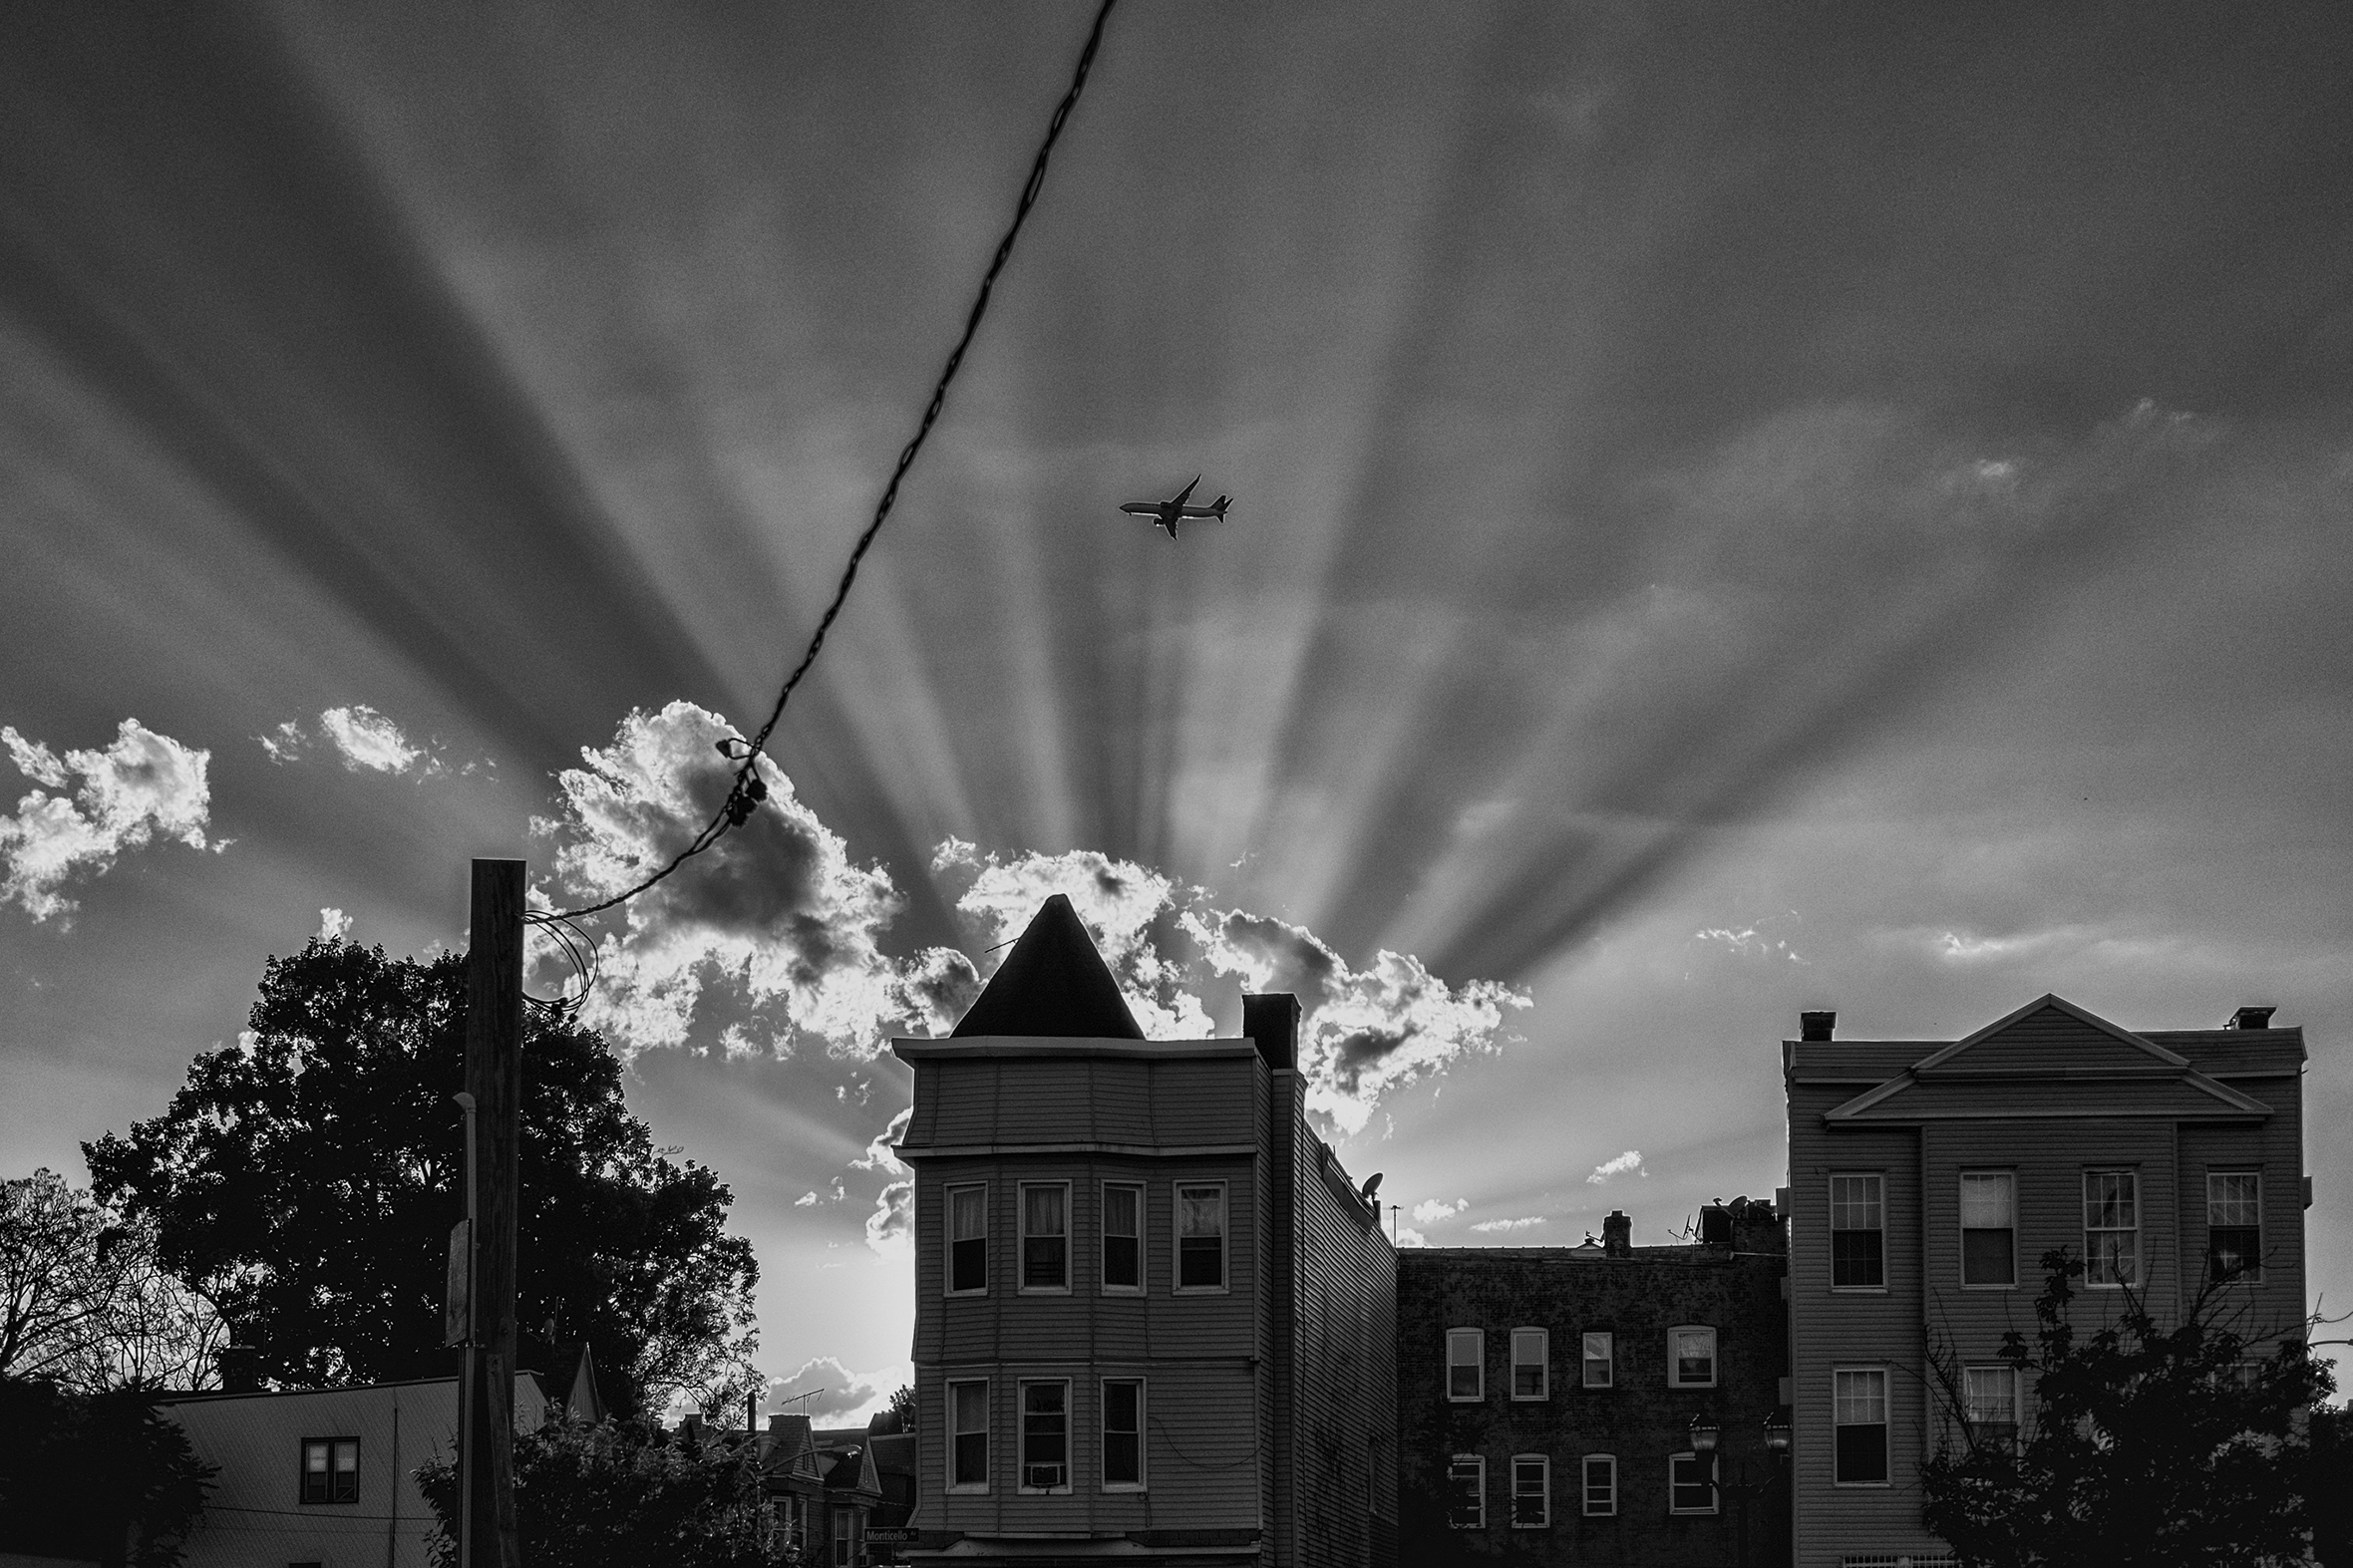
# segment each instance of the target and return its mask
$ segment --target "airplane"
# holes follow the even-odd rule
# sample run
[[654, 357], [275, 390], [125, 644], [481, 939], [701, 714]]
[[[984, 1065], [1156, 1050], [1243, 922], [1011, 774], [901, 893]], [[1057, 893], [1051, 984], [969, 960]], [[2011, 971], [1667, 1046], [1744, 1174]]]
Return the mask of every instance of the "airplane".
[[1177, 536], [1181, 519], [1224, 520], [1231, 497], [1221, 493], [1212, 504], [1205, 506], [1186, 505], [1186, 500], [1199, 482], [1200, 474], [1195, 478], [1170, 500], [1163, 502], [1132, 502], [1123, 504], [1120, 509], [1129, 514], [1152, 518], [1155, 526], [1166, 529], [1174, 541]]

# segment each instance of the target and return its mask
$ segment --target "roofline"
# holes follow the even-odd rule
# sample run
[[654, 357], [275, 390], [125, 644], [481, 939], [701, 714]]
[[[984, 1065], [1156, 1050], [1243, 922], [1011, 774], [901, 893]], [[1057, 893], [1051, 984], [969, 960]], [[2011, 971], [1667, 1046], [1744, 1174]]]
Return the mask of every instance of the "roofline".
[[1143, 1058], [1156, 1060], [1258, 1057], [1257, 1047], [1249, 1037], [1176, 1041], [1130, 1040], [1109, 1037], [979, 1036], [959, 1038], [900, 1038], [890, 1041], [891, 1053], [906, 1062], [993, 1058], [1078, 1057]]
[[2094, 1014], [2052, 993], [2047, 993], [2011, 1013], [1915, 1063], [1910, 1071], [1916, 1073], [1930, 1070], [1988, 1037], [2047, 1007], [2055, 1007], [2085, 1024], [2156, 1058], [2168, 1066], [2184, 1069], [2191, 1067], [2188, 1059]]

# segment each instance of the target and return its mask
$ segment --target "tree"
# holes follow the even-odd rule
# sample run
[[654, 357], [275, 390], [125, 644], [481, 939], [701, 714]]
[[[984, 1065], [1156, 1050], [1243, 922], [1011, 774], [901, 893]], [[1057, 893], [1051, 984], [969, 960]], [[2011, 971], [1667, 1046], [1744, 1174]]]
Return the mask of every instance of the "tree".
[[[463, 1213], [463, 1119], [451, 1097], [463, 1084], [466, 966], [463, 954], [401, 960], [339, 940], [313, 940], [299, 955], [269, 961], [247, 1032], [235, 1046], [198, 1056], [165, 1114], [84, 1146], [99, 1195], [156, 1222], [165, 1264], [218, 1305], [264, 1380], [292, 1388], [448, 1374], [451, 1364], [441, 1347], [448, 1233]], [[742, 1380], [756, 1346], [750, 1303], [758, 1272], [749, 1242], [723, 1229], [732, 1194], [711, 1170], [658, 1149], [622, 1100], [619, 1064], [600, 1037], [563, 1017], [527, 1008], [522, 1066], [517, 1322], [588, 1340], [614, 1410]]]
[[1999, 1357], [2031, 1380], [2036, 1413], [2021, 1435], [1981, 1433], [1971, 1425], [1959, 1370], [1949, 1355], [1937, 1357], [1935, 1384], [1945, 1416], [1943, 1441], [1921, 1470], [1925, 1523], [1970, 1564], [1999, 1568], [2197, 1568], [2303, 1562], [2308, 1461], [2303, 1432], [2313, 1405], [2333, 1388], [2327, 1368], [2312, 1355], [2302, 1332], [2251, 1341], [2222, 1320], [2226, 1293], [2207, 1287], [2176, 1328], [2165, 1329], [2137, 1294], [2122, 1293], [2113, 1321], [2082, 1334], [2072, 1322], [2084, 1262], [2062, 1249], [2043, 1255], [2046, 1283], [2035, 1304], [2036, 1340], [2008, 1332]]
[[91, 1396], [61, 1389], [51, 1382], [0, 1378], [0, 1551], [128, 1564], [133, 1568], [168, 1568], [180, 1560], [177, 1543], [199, 1514], [213, 1468], [196, 1460], [179, 1426], [154, 1411], [142, 1391], [125, 1389]]
[[[785, 1522], [762, 1487], [760, 1442], [683, 1432], [674, 1440], [649, 1421], [630, 1419], [599, 1423], [555, 1420], [515, 1439], [513, 1454], [518, 1541], [532, 1568], [636, 1568], [655, 1562], [670, 1568], [769, 1568], [786, 1561]], [[454, 1568], [458, 1490], [452, 1465], [439, 1459], [418, 1470], [419, 1483], [441, 1522], [431, 1550], [440, 1568]]]
[[52, 1171], [38, 1168], [31, 1177], [0, 1182], [0, 1377], [47, 1380], [86, 1393], [122, 1387], [202, 1387], [225, 1330], [209, 1304], [163, 1268], [154, 1223], [112, 1213]]
[[901, 1386], [889, 1396], [883, 1416], [890, 1424], [876, 1429], [896, 1433], [910, 1433], [916, 1430], [916, 1399], [912, 1386]]

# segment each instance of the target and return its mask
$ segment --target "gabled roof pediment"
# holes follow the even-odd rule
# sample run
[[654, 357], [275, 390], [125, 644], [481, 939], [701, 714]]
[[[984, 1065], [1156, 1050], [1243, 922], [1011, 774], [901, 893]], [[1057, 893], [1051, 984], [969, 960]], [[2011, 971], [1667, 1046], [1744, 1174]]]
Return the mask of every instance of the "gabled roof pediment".
[[[1932, 1052], [1902, 1073], [1825, 1113], [1826, 1121], [1842, 1122], [2030, 1116], [2056, 1117], [2111, 1116], [2167, 1119], [2267, 1116], [2271, 1107], [2192, 1069], [2186, 1058], [2053, 995], [2046, 995], [1960, 1041]], [[2032, 1098], [2021, 1099], [2020, 1089], [2033, 1085]]]

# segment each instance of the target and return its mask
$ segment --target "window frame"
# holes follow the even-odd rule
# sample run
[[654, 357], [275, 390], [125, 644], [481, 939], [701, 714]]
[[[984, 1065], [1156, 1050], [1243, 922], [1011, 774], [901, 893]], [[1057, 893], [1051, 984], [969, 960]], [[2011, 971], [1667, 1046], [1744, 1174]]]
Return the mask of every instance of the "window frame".
[[[1716, 1326], [1700, 1324], [1683, 1324], [1670, 1327], [1667, 1336], [1667, 1385], [1671, 1390], [1710, 1389], [1719, 1387], [1721, 1382], [1721, 1357], [1720, 1336]], [[1679, 1336], [1692, 1333], [1705, 1333], [1708, 1337], [1709, 1352], [1708, 1363], [1709, 1374], [1705, 1382], [1682, 1379]]]
[[[985, 1495], [990, 1492], [993, 1475], [993, 1407], [991, 1397], [991, 1380], [987, 1378], [961, 1379], [945, 1379], [946, 1396], [945, 1428], [947, 1437], [944, 1493], [955, 1495]], [[957, 1389], [972, 1387], [981, 1389], [980, 1408], [982, 1423], [978, 1430], [981, 1440], [981, 1478], [976, 1482], [957, 1480], [960, 1440], [969, 1430], [958, 1425]]]
[[[1510, 1358], [1509, 1400], [1513, 1403], [1541, 1403], [1549, 1400], [1549, 1357], [1548, 1330], [1538, 1326], [1520, 1326], [1510, 1330]], [[1536, 1372], [1536, 1392], [1527, 1395], [1519, 1392], [1519, 1370], [1532, 1365]], [[1534, 1362], [1523, 1361], [1520, 1356], [1522, 1338], [1533, 1335], [1537, 1353]]]
[[[1721, 1484], [1715, 1453], [1687, 1449], [1668, 1455], [1668, 1513], [1674, 1516], [1711, 1516], [1721, 1513]], [[1678, 1487], [1677, 1469], [1686, 1461], [1704, 1463], [1709, 1500], [1705, 1507], [1686, 1507], [1677, 1502]]]
[[[1850, 1364], [1836, 1366], [1831, 1370], [1831, 1410], [1833, 1430], [1832, 1465], [1834, 1487], [1888, 1488], [1892, 1486], [1892, 1380], [1884, 1364]], [[1846, 1480], [1841, 1473], [1840, 1430], [1847, 1426], [1866, 1426], [1876, 1424], [1880, 1433], [1880, 1478]], [[1875, 1377], [1878, 1381], [1879, 1408], [1882, 1418], [1877, 1422], [1844, 1422], [1839, 1419], [1839, 1378], [1856, 1375]]]
[[[2006, 1363], [1974, 1363], [1963, 1365], [1962, 1412], [1972, 1445], [1988, 1440], [2000, 1441], [2007, 1447], [2013, 1447], [2021, 1435], [2023, 1393], [2019, 1369]], [[2000, 1379], [2007, 1384], [2009, 1417], [2007, 1421], [1982, 1419], [1977, 1415], [1978, 1406], [1975, 1386], [1978, 1378], [1988, 1376]], [[2007, 1434], [1995, 1429], [2007, 1425]]]
[[[1826, 1186], [1829, 1197], [1828, 1232], [1830, 1239], [1830, 1289], [1838, 1293], [1882, 1294], [1887, 1292], [1886, 1199], [1886, 1179], [1884, 1170], [1849, 1169], [1829, 1171]], [[1878, 1237], [1876, 1283], [1839, 1283], [1838, 1236], [1843, 1230], [1849, 1233], [1872, 1233]], [[1852, 1226], [1841, 1227], [1838, 1222], [1841, 1206], [1838, 1184], [1844, 1180], [1861, 1180], [1871, 1184], [1876, 1194], [1874, 1201], [1878, 1222], [1875, 1227]]]
[[[1067, 1180], [1043, 1179], [1017, 1181], [1018, 1269], [1016, 1291], [1018, 1295], [1069, 1295], [1071, 1291], [1073, 1238], [1072, 1183]], [[1028, 1197], [1031, 1191], [1053, 1191], [1060, 1192], [1062, 1230], [1059, 1237], [1040, 1235], [1041, 1240], [1059, 1239], [1061, 1243], [1060, 1284], [1034, 1285], [1030, 1283], [1030, 1241]]]
[[[1173, 1266], [1172, 1294], [1182, 1295], [1230, 1294], [1231, 1286], [1231, 1233], [1233, 1224], [1230, 1184], [1224, 1178], [1195, 1180], [1178, 1180], [1172, 1183], [1171, 1231]], [[1219, 1283], [1212, 1285], [1187, 1285], [1183, 1283], [1183, 1196], [1186, 1191], [1213, 1188], [1219, 1193]]]
[[[943, 1295], [952, 1298], [986, 1297], [990, 1289], [990, 1184], [987, 1180], [943, 1182]], [[960, 1239], [980, 1242], [980, 1284], [971, 1287], [957, 1288], [956, 1249]], [[958, 1238], [955, 1234], [957, 1194], [971, 1191], [979, 1192], [980, 1235], [970, 1238]]]
[[[1549, 1456], [1541, 1453], [1516, 1453], [1509, 1458], [1511, 1489], [1509, 1503], [1509, 1528], [1516, 1530], [1548, 1529], [1552, 1527]], [[1521, 1520], [1519, 1503], [1524, 1494], [1520, 1489], [1522, 1466], [1534, 1466], [1540, 1479], [1535, 1494], [1539, 1517], [1531, 1522]]]
[[[2262, 1241], [2263, 1192], [2262, 1173], [2259, 1168], [2209, 1168], [2206, 1173], [2206, 1217], [2207, 1239], [2204, 1275], [2207, 1282], [2215, 1284], [2261, 1285], [2264, 1281]], [[2249, 1180], [2253, 1182], [2252, 1209], [2254, 1220], [2253, 1225], [2216, 1225], [2214, 1218], [2216, 1205], [2215, 1186], [2219, 1180]], [[2246, 1253], [2248, 1261], [2227, 1274], [2216, 1274], [2214, 1237], [2217, 1230], [2252, 1231], [2253, 1243]]]
[[[1484, 1371], [1484, 1330], [1476, 1327], [1449, 1327], [1444, 1338], [1445, 1354], [1442, 1386], [1449, 1404], [1479, 1404], [1485, 1402]], [[1470, 1366], [1474, 1373], [1475, 1392], [1459, 1395], [1455, 1390], [1454, 1369], [1464, 1365]], [[1466, 1364], [1455, 1360], [1455, 1350], [1459, 1337], [1466, 1337], [1473, 1348], [1473, 1360]]]
[[[1118, 1376], [1099, 1379], [1098, 1426], [1099, 1430], [1099, 1490], [1108, 1493], [1131, 1494], [1149, 1490], [1148, 1448], [1147, 1380], [1140, 1376]], [[1108, 1477], [1112, 1430], [1109, 1425], [1110, 1404], [1109, 1389], [1116, 1385], [1134, 1387], [1136, 1397], [1134, 1437], [1136, 1446], [1136, 1480], [1115, 1482]]]
[[[1487, 1529], [1486, 1498], [1486, 1461], [1483, 1454], [1457, 1452], [1450, 1457], [1447, 1475], [1447, 1520], [1449, 1529], [1468, 1531]], [[1466, 1466], [1470, 1467], [1476, 1484], [1477, 1517], [1474, 1523], [1460, 1522], [1456, 1502], [1456, 1486]]]
[[[1956, 1227], [1959, 1249], [1957, 1274], [1962, 1289], [1976, 1291], [2011, 1291], [2017, 1289], [2019, 1273], [2017, 1255], [2018, 1184], [2016, 1170], [2010, 1167], [1964, 1168], [1956, 1173]], [[1973, 1231], [1989, 1231], [1998, 1227], [1971, 1227], [1965, 1224], [1966, 1209], [1965, 1194], [1971, 1179], [1999, 1178], [2007, 1183], [2009, 1196], [2008, 1280], [2004, 1281], [1973, 1281], [1970, 1276], [1969, 1238]]]
[[[2083, 1215], [2082, 1235], [2085, 1263], [2084, 1285], [2086, 1289], [2115, 1290], [2139, 1288], [2143, 1283], [2139, 1266], [2142, 1223], [2137, 1166], [2084, 1166], [2082, 1171]], [[2098, 1178], [2122, 1177], [2129, 1185], [2132, 1222], [2128, 1226], [2093, 1226], [2093, 1213], [2092, 1183]], [[2094, 1245], [2094, 1236], [2125, 1236], [2130, 1240], [2132, 1266], [2129, 1274], [2103, 1279], [2094, 1278], [2094, 1267], [2109, 1262]]]
[[[1071, 1379], [1065, 1378], [1022, 1378], [1017, 1380], [1017, 1447], [1016, 1491], [1018, 1495], [1041, 1496], [1071, 1495], [1074, 1491], [1075, 1462]], [[1049, 1387], [1060, 1388], [1062, 1400], [1061, 1411], [1064, 1479], [1060, 1485], [1034, 1486], [1029, 1482], [1031, 1433], [1030, 1428], [1029, 1390]]]
[[[1618, 1510], [1618, 1461], [1614, 1453], [1589, 1453], [1580, 1456], [1579, 1467], [1581, 1514], [1585, 1517], [1614, 1517]], [[1592, 1466], [1597, 1462], [1606, 1466], [1607, 1479], [1604, 1496], [1597, 1506], [1592, 1477]]]
[[[360, 1502], [361, 1480], [361, 1439], [352, 1433], [326, 1436], [303, 1436], [298, 1443], [297, 1497], [301, 1506], [352, 1506]], [[311, 1496], [309, 1455], [314, 1447], [322, 1449], [324, 1464], [321, 1472], [320, 1496]], [[346, 1451], [351, 1455], [349, 1495], [340, 1495], [339, 1478], [344, 1472], [335, 1465], [339, 1454]]]
[[[1617, 1387], [1614, 1375], [1614, 1330], [1580, 1330], [1580, 1388], [1590, 1391], [1607, 1391]], [[1595, 1382], [1590, 1374], [1597, 1362], [1603, 1371], [1601, 1381]], [[1601, 1343], [1602, 1357], [1594, 1358], [1591, 1353], [1592, 1343], [1597, 1340]]]
[[856, 1568], [863, 1555], [862, 1515], [853, 1505], [834, 1504], [831, 1511], [830, 1548], [834, 1568]]
[[[1099, 1281], [1101, 1294], [1136, 1296], [1145, 1295], [1148, 1287], [1145, 1239], [1147, 1226], [1146, 1185], [1143, 1181], [1108, 1179], [1101, 1183], [1099, 1195]], [[1110, 1242], [1114, 1233], [1109, 1230], [1110, 1194], [1116, 1190], [1132, 1194], [1135, 1201], [1135, 1229], [1131, 1238], [1135, 1246], [1135, 1284], [1116, 1284], [1109, 1278]]]

